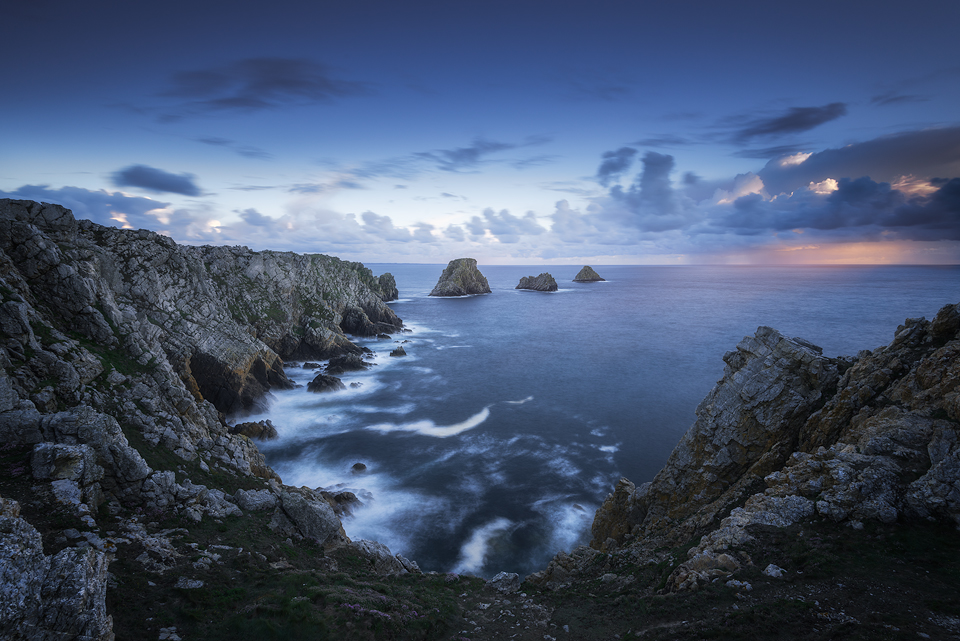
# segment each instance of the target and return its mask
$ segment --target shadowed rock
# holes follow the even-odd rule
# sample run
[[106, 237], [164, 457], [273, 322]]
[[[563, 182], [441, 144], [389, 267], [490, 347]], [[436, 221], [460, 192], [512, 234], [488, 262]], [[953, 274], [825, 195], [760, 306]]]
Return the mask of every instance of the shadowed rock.
[[346, 389], [346, 387], [340, 379], [334, 376], [323, 374], [318, 374], [311, 382], [307, 384], [307, 390], [311, 392], [326, 392], [337, 391]]
[[487, 280], [478, 269], [476, 259], [470, 258], [453, 259], [444, 270], [437, 284], [429, 295], [448, 297], [492, 293]]
[[519, 283], [515, 289], [523, 289], [528, 290], [550, 292], [557, 291], [558, 287], [557, 283], [552, 275], [545, 272], [535, 277], [531, 276], [526, 276], [521, 278]]
[[573, 282], [592, 282], [605, 281], [591, 266], [584, 266], [573, 280]]

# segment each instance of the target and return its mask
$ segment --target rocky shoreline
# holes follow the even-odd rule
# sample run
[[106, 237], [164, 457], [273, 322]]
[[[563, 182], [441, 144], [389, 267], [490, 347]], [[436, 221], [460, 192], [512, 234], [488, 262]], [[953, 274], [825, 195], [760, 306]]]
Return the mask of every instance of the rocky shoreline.
[[[861, 629], [865, 638], [949, 637], [959, 633], [960, 523], [960, 305], [945, 306], [932, 321], [908, 318], [889, 345], [851, 357], [828, 358], [814, 345], [763, 326], [725, 355], [725, 374], [697, 409], [697, 418], [656, 478], [639, 486], [623, 478], [594, 516], [591, 545], [558, 553], [548, 567], [524, 579], [505, 572], [488, 582], [472, 577], [421, 572], [415, 563], [372, 541], [349, 541], [339, 521], [357, 499], [351, 493], [285, 486], [250, 439], [270, 438], [273, 426], [265, 422], [229, 426], [223, 416], [256, 406], [266, 391], [288, 386], [283, 360], [329, 360], [317, 387], [336, 386], [334, 373], [363, 365], [363, 352], [348, 336], [398, 333], [403, 324], [383, 302], [397, 297], [395, 279], [337, 259], [239, 248], [184, 247], [152, 232], [112, 229], [77, 220], [60, 206], [7, 200], [0, 207], [0, 637], [20, 639], [232, 639], [251, 634], [351, 638], [487, 639], [780, 637], [780, 625], [821, 638]], [[450, 263], [439, 284], [483, 286], [475, 262]], [[855, 587], [856, 601], [846, 600], [843, 584]]]

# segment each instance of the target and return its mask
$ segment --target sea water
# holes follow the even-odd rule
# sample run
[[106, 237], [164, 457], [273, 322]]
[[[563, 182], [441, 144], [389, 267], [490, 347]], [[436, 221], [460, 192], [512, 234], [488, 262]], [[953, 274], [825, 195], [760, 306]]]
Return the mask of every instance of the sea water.
[[[369, 265], [378, 274], [389, 270], [396, 278], [401, 298], [390, 305], [411, 331], [383, 339], [356, 339], [376, 353], [371, 370], [341, 376], [348, 390], [317, 395], [302, 388], [272, 393], [268, 410], [250, 420], [271, 419], [280, 433], [277, 440], [260, 444], [269, 464], [291, 485], [353, 491], [362, 503], [342, 523], [351, 539], [375, 539], [419, 563], [422, 569], [492, 576], [502, 570], [524, 574], [543, 568], [555, 553], [589, 541], [593, 513], [622, 475], [637, 483], [651, 480], [694, 419], [696, 406], [723, 374], [722, 355], [763, 324], [821, 346], [826, 356], [851, 355], [889, 343], [897, 326], [909, 317], [932, 317], [944, 304], [960, 302], [960, 267], [792, 267], [596, 266], [606, 282], [572, 283], [581, 266], [549, 266], [561, 289], [554, 293], [515, 290], [520, 277], [540, 273], [542, 267], [480, 266], [492, 289], [489, 295], [454, 298], [429, 298], [444, 265]], [[318, 371], [288, 366], [287, 376], [304, 386]], [[408, 356], [388, 356], [401, 343]], [[367, 466], [361, 474], [352, 470], [356, 462]]]

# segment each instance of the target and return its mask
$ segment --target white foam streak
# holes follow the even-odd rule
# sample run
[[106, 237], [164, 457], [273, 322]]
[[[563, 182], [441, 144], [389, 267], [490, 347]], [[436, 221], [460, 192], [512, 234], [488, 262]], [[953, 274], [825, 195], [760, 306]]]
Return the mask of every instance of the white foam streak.
[[443, 438], [456, 435], [476, 427], [486, 421], [490, 413], [488, 405], [479, 412], [460, 423], [448, 426], [437, 426], [432, 420], [422, 420], [404, 424], [384, 423], [369, 426], [365, 428], [382, 432], [401, 431], [415, 432], [422, 435]]
[[521, 405], [528, 402], [533, 400], [534, 398], [533, 396], [529, 396], [525, 398], [520, 400], [514, 401], [504, 401], [505, 403], [510, 404]]
[[452, 571], [458, 573], [476, 573], [480, 571], [490, 550], [492, 538], [503, 533], [511, 527], [513, 523], [508, 518], [500, 517], [473, 532], [469, 540], [462, 545], [459, 558]]

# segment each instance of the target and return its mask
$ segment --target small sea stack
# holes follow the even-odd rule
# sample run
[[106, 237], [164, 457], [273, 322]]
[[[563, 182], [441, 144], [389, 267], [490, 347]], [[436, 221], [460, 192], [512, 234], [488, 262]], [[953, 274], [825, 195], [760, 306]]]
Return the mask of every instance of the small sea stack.
[[605, 281], [591, 266], [584, 266], [573, 280], [573, 282], [594, 282]]
[[521, 289], [548, 292], [553, 292], [558, 290], [558, 286], [556, 281], [552, 275], [548, 273], [542, 273], [536, 277], [530, 276], [526, 276], [521, 278], [519, 283], [515, 289]]
[[472, 258], [461, 258], [450, 261], [430, 295], [446, 297], [491, 293], [488, 282], [477, 267], [477, 260]]

